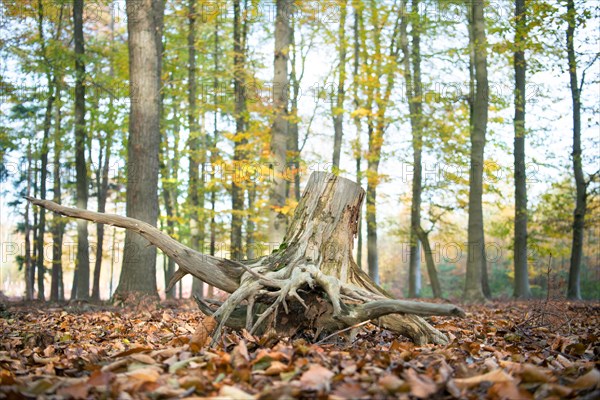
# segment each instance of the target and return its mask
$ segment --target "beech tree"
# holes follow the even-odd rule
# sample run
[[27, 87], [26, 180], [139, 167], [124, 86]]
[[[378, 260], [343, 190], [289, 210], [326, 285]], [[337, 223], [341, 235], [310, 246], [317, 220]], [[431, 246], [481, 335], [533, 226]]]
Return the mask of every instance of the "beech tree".
[[468, 248], [467, 267], [464, 294], [464, 300], [472, 302], [482, 302], [484, 298], [481, 277], [483, 268], [485, 268], [483, 215], [482, 208], [483, 178], [484, 151], [488, 116], [488, 100], [489, 93], [487, 71], [487, 46], [484, 15], [482, 2], [474, 1], [471, 5], [471, 21], [473, 33], [470, 44], [473, 48], [476, 86], [473, 107], [471, 135], [470, 139], [471, 145], [469, 186], [468, 221]]
[[[130, 89], [131, 101], [129, 123], [127, 183], [127, 201], [126, 212], [128, 217], [136, 218], [152, 226], [156, 225], [158, 214], [158, 177], [159, 169], [158, 156], [160, 140], [160, 57], [163, 10], [163, 0], [144, 0], [136, 3], [127, 2], [127, 21], [129, 40], [129, 51]], [[122, 270], [115, 296], [126, 298], [131, 293], [139, 293], [147, 295], [157, 296], [156, 275], [156, 249], [147, 245], [147, 241], [141, 237], [127, 232], [125, 241]]]

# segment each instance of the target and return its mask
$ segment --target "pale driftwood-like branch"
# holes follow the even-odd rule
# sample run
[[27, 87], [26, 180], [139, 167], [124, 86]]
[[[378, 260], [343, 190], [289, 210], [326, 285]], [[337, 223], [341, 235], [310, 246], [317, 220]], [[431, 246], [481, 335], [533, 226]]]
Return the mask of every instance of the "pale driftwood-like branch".
[[354, 311], [354, 315], [361, 321], [375, 319], [391, 314], [410, 314], [424, 316], [457, 316], [464, 317], [465, 313], [462, 309], [454, 305], [429, 303], [401, 300], [388, 299], [390, 300], [380, 300], [368, 302], [357, 306]]
[[114, 214], [107, 214], [63, 206], [48, 200], [41, 200], [30, 197], [26, 197], [31, 203], [62, 215], [119, 227], [131, 230], [139, 234], [174, 260], [180, 267], [169, 283], [168, 288], [172, 287], [175, 282], [189, 273], [209, 284], [227, 292], [231, 293], [238, 289], [240, 277], [245, 271], [239, 262], [234, 261], [203, 254], [180, 243], [151, 225], [135, 219]]

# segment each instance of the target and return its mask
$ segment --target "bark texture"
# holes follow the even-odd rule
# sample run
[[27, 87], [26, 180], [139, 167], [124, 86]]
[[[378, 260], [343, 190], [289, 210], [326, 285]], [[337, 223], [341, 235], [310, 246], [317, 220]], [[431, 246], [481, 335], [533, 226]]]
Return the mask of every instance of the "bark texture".
[[273, 107], [275, 111], [275, 118], [271, 130], [272, 176], [272, 181], [269, 193], [269, 205], [271, 209], [269, 219], [269, 240], [273, 243], [280, 243], [285, 232], [287, 220], [285, 215], [280, 210], [285, 205], [286, 197], [286, 182], [284, 178], [285, 174], [288, 133], [288, 71], [289, 49], [291, 38], [290, 15], [293, 9], [291, 0], [276, 0], [275, 38], [274, 63], [273, 96]]
[[[127, 6], [129, 45], [130, 90], [131, 100], [128, 146], [128, 153], [126, 215], [152, 225], [156, 224], [158, 213], [158, 187], [160, 127], [160, 56], [159, 52], [160, 30], [163, 12], [161, 0], [144, 0], [136, 3], [128, 2]], [[115, 295], [124, 297], [131, 293], [139, 293], [157, 296], [156, 277], [156, 249], [148, 246], [148, 241], [128, 230], [126, 236], [121, 275]]]
[[465, 300], [473, 302], [484, 302], [484, 297], [482, 286], [482, 271], [485, 267], [484, 246], [484, 235], [482, 205], [484, 152], [488, 115], [488, 103], [487, 48], [483, 3], [476, 1], [472, 3], [472, 16], [471, 27], [473, 31], [471, 44], [474, 54], [474, 64], [476, 84], [472, 118], [469, 193], [468, 228], [468, 254], [464, 296]]
[[515, 0], [515, 7], [516, 29], [515, 36], [515, 49], [514, 56], [515, 84], [514, 151], [515, 189], [515, 212], [514, 235], [514, 298], [531, 298], [528, 276], [527, 261], [527, 223], [528, 219], [525, 156], [525, 115], [526, 99], [525, 95], [526, 87], [526, 64], [525, 53], [526, 27], [526, 11], [525, 0]]
[[580, 273], [583, 253], [584, 225], [587, 205], [586, 186], [582, 165], [581, 132], [581, 90], [579, 83], [577, 72], [577, 63], [574, 46], [574, 41], [576, 21], [576, 12], [574, 0], [567, 0], [567, 52], [569, 68], [570, 85], [573, 108], [573, 146], [572, 157], [576, 188], [576, 202], [573, 221], [573, 234], [571, 250], [567, 297], [571, 299], [581, 299], [580, 286]]
[[174, 259], [180, 265], [167, 289], [188, 273], [231, 294], [227, 300], [215, 311], [206, 303], [201, 303], [204, 312], [212, 313], [220, 324], [214, 335], [217, 339], [224, 325], [247, 328], [250, 332], [259, 333], [274, 329], [279, 335], [292, 335], [300, 331], [314, 330], [316, 339], [322, 333], [332, 332], [367, 320], [371, 320], [412, 339], [418, 344], [433, 343], [446, 344], [448, 339], [419, 316], [430, 315], [465, 315], [461, 309], [452, 305], [395, 300], [358, 268], [352, 256], [354, 236], [357, 232], [360, 209], [365, 193], [356, 183], [329, 173], [315, 172], [311, 176], [279, 249], [269, 256], [243, 262], [223, 259], [202, 254], [176, 241], [149, 224], [127, 217], [104, 214], [60, 206], [50, 201], [28, 198], [32, 203], [65, 215], [123, 227], [137, 233]]
[[[75, 159], [76, 167], [77, 207], [87, 209], [88, 195], [87, 167], [85, 153], [86, 134], [85, 125], [85, 87], [84, 83], [85, 77], [83, 19], [83, 0], [74, 0], [73, 7], [75, 62], [75, 108], [74, 112], [75, 134]], [[77, 224], [77, 258], [76, 262], [77, 276], [77, 290], [74, 296], [78, 299], [87, 299], [90, 295], [90, 283], [89, 250], [87, 222], [79, 220]]]

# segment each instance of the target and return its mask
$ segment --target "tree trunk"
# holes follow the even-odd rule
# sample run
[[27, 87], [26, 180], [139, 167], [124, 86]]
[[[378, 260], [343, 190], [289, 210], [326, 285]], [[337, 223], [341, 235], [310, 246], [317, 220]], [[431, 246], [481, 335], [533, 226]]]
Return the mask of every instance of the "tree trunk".
[[286, 229], [287, 219], [286, 215], [281, 212], [281, 208], [285, 206], [286, 196], [286, 183], [285, 178], [288, 131], [288, 67], [290, 38], [290, 14], [292, 10], [292, 0], [276, 0], [275, 36], [273, 94], [273, 107], [275, 114], [275, 119], [271, 128], [272, 181], [269, 192], [269, 242], [280, 244]]
[[304, 73], [304, 63], [305, 59], [301, 55], [302, 70], [299, 78], [296, 70], [298, 58], [298, 49], [299, 45], [296, 41], [296, 20], [292, 18], [290, 29], [290, 43], [292, 44], [291, 53], [291, 65], [290, 82], [291, 96], [290, 105], [291, 107], [289, 125], [289, 132], [287, 144], [287, 153], [291, 167], [293, 172], [287, 176], [286, 182], [288, 197], [294, 198], [298, 202], [300, 198], [300, 160], [298, 102], [301, 94], [300, 87], [301, 80]]
[[572, 155], [576, 189], [576, 204], [574, 212], [573, 225], [573, 233], [571, 251], [567, 297], [570, 299], [581, 299], [580, 286], [580, 277], [583, 251], [584, 229], [585, 218], [587, 205], [586, 186], [582, 166], [581, 131], [581, 91], [577, 74], [577, 62], [574, 47], [574, 42], [576, 22], [577, 18], [574, 0], [567, 0], [567, 50], [571, 92], [573, 107], [573, 148]]
[[472, 17], [470, 29], [473, 30], [472, 39], [470, 44], [473, 48], [476, 87], [473, 108], [471, 136], [471, 145], [469, 191], [468, 230], [468, 253], [464, 295], [465, 301], [474, 302], [484, 302], [484, 297], [481, 278], [485, 260], [484, 255], [484, 237], [482, 203], [484, 150], [488, 115], [488, 90], [487, 67], [487, 43], [485, 33], [485, 23], [482, 2], [472, 2]]
[[[355, 110], [360, 109], [360, 100], [358, 92], [360, 81], [359, 69], [360, 61], [360, 42], [359, 29], [362, 16], [361, 8], [357, 3], [353, 1], [354, 18], [353, 25], [353, 36], [354, 41], [353, 46], [353, 99]], [[354, 152], [356, 173], [356, 180], [359, 185], [362, 185], [362, 171], [361, 167], [362, 159], [361, 130], [361, 123], [359, 113], [354, 117], [354, 121], [356, 128], [356, 136], [354, 148]], [[356, 259], [359, 269], [362, 269], [362, 251], [363, 244], [362, 223], [363, 219], [361, 210], [359, 217], [358, 224], [357, 255]]]
[[[395, 300], [358, 268], [352, 257], [353, 242], [357, 229], [357, 219], [365, 192], [356, 183], [326, 172], [315, 172], [311, 176], [279, 249], [271, 255], [247, 262], [222, 259], [202, 254], [179, 243], [149, 224], [130, 218], [63, 207], [49, 201], [28, 198], [32, 203], [69, 216], [124, 227], [139, 234], [176, 260], [180, 267], [169, 284], [170, 288], [184, 276], [189, 273], [231, 294], [213, 315], [220, 322], [215, 334], [215, 340], [220, 336], [224, 324], [235, 327], [245, 327], [253, 334], [275, 329], [279, 335], [289, 336], [299, 332], [316, 330], [313, 338], [318, 339], [320, 333], [333, 332], [370, 319], [386, 328], [407, 336], [419, 344], [432, 343], [444, 344], [448, 342], [446, 337], [420, 317], [427, 315], [465, 315], [460, 308], [450, 305]], [[201, 303], [204, 312], [213, 313], [208, 305]]]
[[[420, 251], [418, 230], [421, 224], [422, 163], [421, 161], [423, 140], [422, 107], [421, 59], [420, 50], [420, 36], [419, 1], [413, 1], [410, 15], [411, 25], [412, 47], [409, 49], [409, 40], [407, 34], [408, 19], [403, 17], [401, 31], [402, 50], [404, 54], [404, 64], [407, 100], [409, 107], [412, 135], [413, 157], [412, 192], [411, 209], [410, 251], [409, 258], [409, 297], [418, 297], [420, 293], [420, 278], [421, 274], [420, 261]], [[401, 8], [405, 8], [404, 1]]]
[[[85, 153], [86, 134], [85, 119], [85, 74], [84, 51], [83, 20], [83, 0], [73, 0], [73, 11], [75, 59], [75, 108], [74, 113], [75, 137], [76, 189], [77, 187], [76, 203], [78, 208], [87, 208], [88, 194], [87, 167]], [[90, 279], [88, 230], [86, 221], [78, 221], [77, 228], [77, 256], [76, 265], [78, 282], [75, 298], [80, 299], [88, 299], [90, 295]]]
[[[114, 130], [112, 126], [109, 126], [106, 132], [105, 145], [105, 151], [103, 165], [101, 161], [98, 166], [99, 170], [98, 187], [98, 208], [99, 212], [104, 212], [106, 208], [106, 204], [108, 193], [109, 175], [108, 177], [111, 156], [112, 152], [112, 145]], [[92, 300], [99, 301], [101, 297], [100, 292], [100, 281], [103, 256], [103, 241], [105, 230], [104, 224], [97, 224], [97, 241], [95, 263], [93, 279], [92, 296]], [[114, 120], [114, 109], [113, 96], [109, 96], [108, 112], [109, 120]], [[111, 14], [110, 28], [111, 30], [111, 43], [114, 43], [114, 18]], [[114, 80], [114, 71], [112, 53], [111, 54], [109, 76]]]
[[333, 165], [333, 171], [337, 173], [339, 169], [343, 131], [344, 102], [345, 92], [344, 88], [345, 84], [346, 71], [345, 67], [346, 61], [346, 40], [345, 31], [347, 8], [346, 6], [347, 0], [344, 0], [339, 3], [340, 11], [340, 17], [338, 31], [339, 62], [338, 71], [338, 80], [336, 90], [336, 100], [332, 109], [332, 113], [334, 133], [333, 157], [332, 161]]
[[[50, 300], [56, 302], [63, 299], [64, 292], [61, 297], [62, 261], [62, 244], [64, 229], [64, 225], [59, 216], [55, 214], [52, 223], [53, 251], [51, 277], [51, 285]], [[60, 169], [61, 139], [61, 120], [60, 87], [57, 83], [57, 97], [59, 104], [57, 104], [56, 110], [54, 136], [53, 185], [53, 201], [60, 204], [61, 202], [61, 173]]]
[[[26, 288], [25, 295], [25, 300], [33, 300], [34, 284], [34, 277], [35, 269], [31, 255], [31, 246], [29, 213], [30, 207], [28, 201], [25, 207], [24, 220], [25, 250], [25, 284]], [[32, 178], [32, 170], [33, 166], [32, 163], [31, 140], [27, 147], [27, 184], [26, 195], [31, 196]]]
[[[188, 125], [190, 134], [188, 143], [189, 153], [189, 182], [188, 201], [191, 217], [191, 243], [193, 248], [200, 248], [204, 244], [205, 236], [204, 203], [205, 196], [204, 189], [204, 176], [199, 176], [200, 165], [204, 166], [206, 146], [202, 145], [204, 133], [199, 127], [196, 97], [197, 88], [196, 75], [196, 25], [197, 21], [196, 0], [189, 0], [188, 11], [188, 35], [187, 39], [188, 49]], [[203, 283], [195, 279], [192, 284], [192, 295], [203, 297]]]
[[426, 262], [427, 269], [434, 298], [442, 298], [442, 292], [435, 264], [433, 257], [433, 253], [430, 244], [428, 234], [419, 226], [417, 229], [417, 234], [420, 242], [423, 244]]
[[246, 158], [245, 149], [247, 142], [245, 135], [247, 117], [246, 116], [247, 111], [245, 93], [245, 26], [246, 22], [242, 22], [240, 0], [234, 0], [233, 42], [234, 82], [235, 103], [234, 108], [236, 129], [234, 141], [233, 170], [231, 191], [232, 195], [231, 246], [230, 254], [232, 259], [237, 260], [243, 259], [242, 229], [243, 221], [244, 199], [244, 184], [242, 175], [236, 172], [242, 170], [241, 165]]
[[525, 128], [526, 90], [526, 62], [525, 58], [526, 36], [526, 9], [525, 0], [515, 0], [515, 9], [516, 24], [515, 29], [515, 49], [514, 56], [515, 84], [514, 151], [515, 185], [515, 212], [514, 235], [514, 298], [531, 298], [528, 276], [527, 243], [527, 223], [528, 219], [526, 177], [525, 150], [525, 138], [526, 132]]
[[[158, 51], [161, 38], [160, 32], [163, 10], [161, 0], [144, 0], [139, 4], [127, 3], [127, 20], [129, 40], [129, 59], [131, 98], [129, 125], [126, 215], [146, 222], [151, 226], [155, 226], [158, 214], [158, 186], [160, 130], [160, 55]], [[147, 241], [127, 231], [123, 259], [123, 264], [119, 282], [115, 295], [125, 298], [134, 293], [157, 296], [156, 275], [156, 249], [147, 246]]]

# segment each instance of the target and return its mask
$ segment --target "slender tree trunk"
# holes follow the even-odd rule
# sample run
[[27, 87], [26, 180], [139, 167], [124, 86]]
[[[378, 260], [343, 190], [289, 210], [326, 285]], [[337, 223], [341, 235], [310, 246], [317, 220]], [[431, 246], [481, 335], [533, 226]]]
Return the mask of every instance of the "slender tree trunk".
[[332, 113], [334, 132], [333, 158], [332, 162], [333, 166], [333, 172], [336, 173], [339, 171], [341, 148], [343, 133], [343, 125], [345, 89], [344, 88], [345, 84], [346, 72], [345, 66], [346, 62], [346, 40], [345, 29], [347, 10], [347, 0], [343, 0], [339, 2], [340, 12], [340, 17], [338, 31], [338, 55], [339, 59], [338, 74], [338, 79], [336, 91], [336, 101], [334, 107], [332, 107]]
[[[131, 93], [136, 94], [131, 100], [128, 149], [127, 190], [126, 216], [139, 219], [155, 226], [158, 215], [158, 189], [160, 130], [160, 57], [163, 10], [162, 0], [144, 0], [139, 4], [127, 3], [127, 16], [129, 43], [129, 61]], [[156, 249], [147, 246], [148, 241], [130, 232], [126, 233], [123, 263], [119, 283], [115, 295], [125, 298], [131, 293], [137, 293], [154, 296], [158, 296], [156, 282]]]
[[[62, 275], [62, 244], [64, 225], [59, 216], [55, 215], [52, 222], [53, 251], [51, 277], [51, 287], [50, 300], [55, 302], [62, 300], [60, 291]], [[57, 95], [58, 103], [56, 109], [54, 137], [53, 184], [53, 201], [59, 204], [61, 203], [61, 173], [60, 169], [61, 139], [61, 114], [60, 87], [57, 83]]]
[[[30, 231], [31, 231], [29, 214], [30, 206], [28, 201], [25, 206], [24, 221], [25, 249], [25, 282], [26, 286], [25, 297], [26, 300], [33, 300], [34, 284], [34, 278], [35, 268], [32, 261]], [[27, 148], [27, 188], [26, 190], [27, 196], [31, 196], [32, 176], [32, 160], [31, 141], [29, 141]]]
[[464, 296], [465, 301], [474, 302], [484, 302], [484, 296], [482, 286], [482, 271], [485, 267], [484, 248], [484, 236], [482, 202], [484, 149], [488, 115], [487, 45], [485, 30], [485, 23], [482, 2], [477, 1], [472, 3], [470, 27], [473, 31], [472, 39], [470, 44], [473, 48], [475, 76], [476, 84], [472, 118], [469, 191], [468, 232], [468, 252]]
[[285, 178], [288, 129], [288, 67], [290, 39], [290, 14], [292, 10], [292, 0], [276, 0], [275, 40], [273, 92], [274, 90], [273, 106], [275, 117], [271, 130], [272, 181], [269, 192], [269, 239], [271, 243], [281, 243], [287, 226], [287, 216], [280, 211], [285, 204], [286, 198], [286, 183]]
[[[88, 191], [87, 168], [85, 153], [86, 134], [85, 119], [86, 110], [85, 105], [85, 73], [83, 23], [83, 0], [73, 0], [74, 45], [75, 49], [75, 108], [74, 112], [75, 134], [76, 185], [77, 189], [76, 202], [78, 208], [87, 209]], [[88, 230], [86, 221], [77, 221], [77, 228], [78, 241], [76, 266], [77, 272], [77, 290], [74, 298], [81, 299], [88, 299], [90, 295], [90, 279]]]
[[[106, 204], [108, 193], [109, 175], [108, 177], [111, 156], [112, 152], [112, 145], [114, 130], [111, 125], [106, 131], [105, 146], [105, 152], [103, 164], [99, 162], [98, 168], [101, 168], [100, 175], [98, 181], [98, 208], [99, 212], [104, 212], [106, 208]], [[99, 301], [101, 297], [100, 290], [100, 281], [103, 256], [103, 243], [105, 228], [103, 224], [97, 224], [97, 241], [95, 262], [92, 293], [92, 300]], [[113, 96], [109, 96], [108, 110], [109, 120], [114, 120], [114, 109]], [[114, 19], [111, 14], [110, 28], [111, 32], [111, 43], [114, 43]], [[109, 75], [111, 79], [114, 79], [113, 57], [111, 52]]]
[[419, 226], [417, 229], [417, 234], [420, 242], [423, 244], [426, 262], [427, 269], [434, 298], [442, 298], [442, 292], [436, 268], [432, 250], [430, 244], [428, 233], [426, 232]]
[[[412, 131], [413, 161], [410, 243], [409, 264], [409, 297], [419, 297], [421, 286], [420, 250], [418, 230], [421, 224], [422, 163], [422, 157], [423, 133], [421, 65], [420, 44], [420, 34], [419, 1], [413, 1], [410, 15], [411, 23], [412, 49], [409, 45], [409, 39], [406, 32], [409, 19], [403, 17], [401, 32], [402, 50], [404, 54], [404, 64], [407, 99], [409, 107], [411, 127]], [[405, 8], [404, 1], [401, 7]]]
[[[247, 220], [246, 235], [246, 260], [254, 260], [257, 256], [255, 246], [255, 237], [256, 225], [253, 219], [253, 215], [250, 214]], [[248, 209], [250, 213], [252, 213], [254, 209], [255, 205], [256, 193], [256, 187], [254, 182], [250, 182], [248, 186]]]
[[[189, 183], [188, 202], [191, 218], [190, 217], [191, 231], [191, 247], [200, 250], [204, 240], [204, 219], [203, 215], [204, 201], [204, 177], [199, 176], [200, 169], [199, 166], [204, 163], [203, 154], [205, 150], [201, 145], [201, 135], [203, 135], [198, 124], [198, 114], [196, 98], [197, 94], [196, 69], [196, 50], [195, 45], [197, 28], [196, 27], [197, 21], [196, 0], [189, 0], [188, 11], [188, 34], [187, 38], [188, 50], [188, 123], [190, 134], [188, 143], [189, 153]], [[192, 285], [192, 294], [203, 298], [203, 283], [195, 278]]]
[[244, 92], [245, 88], [245, 39], [244, 35], [245, 29], [242, 22], [240, 0], [234, 0], [233, 42], [234, 82], [235, 103], [234, 108], [236, 131], [234, 141], [233, 170], [235, 171], [232, 177], [232, 184], [231, 188], [232, 198], [231, 246], [231, 258], [235, 260], [240, 260], [243, 258], [242, 235], [244, 200], [244, 184], [242, 175], [236, 172], [241, 170], [241, 163], [246, 159], [245, 149], [248, 140], [244, 137], [246, 128], [246, 101]]
[[304, 59], [302, 59], [302, 67], [301, 78], [297, 75], [298, 46], [296, 42], [296, 19], [292, 18], [290, 29], [290, 43], [292, 44], [291, 55], [291, 68], [290, 79], [291, 91], [289, 131], [287, 146], [287, 153], [292, 171], [286, 178], [286, 184], [288, 187], [286, 193], [297, 201], [300, 199], [300, 164], [299, 133], [298, 102], [301, 94], [300, 89], [301, 79], [304, 73]]
[[571, 251], [567, 297], [570, 299], [581, 299], [580, 286], [580, 278], [583, 250], [584, 231], [587, 203], [586, 186], [582, 165], [581, 132], [581, 88], [579, 85], [576, 56], [574, 48], [574, 41], [577, 16], [575, 7], [574, 0], [567, 0], [567, 20], [568, 24], [566, 37], [567, 39], [567, 51], [570, 81], [570, 85], [573, 108], [573, 148], [572, 155], [576, 189], [576, 204], [574, 212], [573, 225], [573, 233]]
[[[360, 38], [359, 33], [360, 21], [362, 17], [361, 8], [359, 1], [353, 0], [354, 19], [353, 24], [353, 34], [354, 38], [353, 49], [353, 99], [355, 110], [360, 109], [360, 102], [358, 89], [360, 84], [359, 66], [360, 64]], [[356, 179], [358, 184], [362, 186], [362, 171], [361, 167], [362, 159], [361, 130], [361, 124], [360, 117], [358, 114], [354, 117], [354, 121], [356, 128], [356, 136], [354, 149], [354, 153], [356, 169]], [[362, 235], [363, 213], [361, 208], [359, 215], [357, 238], [357, 255], [356, 260], [358, 268], [362, 269], [363, 233]]]
[[[52, 121], [52, 112], [55, 99], [56, 80], [51, 72], [52, 67], [48, 59], [46, 50], [43, 26], [44, 10], [42, 0], [38, 1], [38, 18], [37, 22], [38, 32], [42, 45], [42, 56], [46, 69], [46, 77], [48, 84], [48, 94], [43, 123], [43, 136], [41, 148], [41, 162], [39, 191], [40, 198], [45, 199], [46, 195], [47, 172], [48, 156], [48, 145], [50, 132]], [[37, 237], [34, 237], [34, 242], [36, 247], [35, 258], [36, 267], [38, 272], [37, 279], [38, 289], [37, 298], [40, 300], [45, 300], [45, 296], [44, 277], [45, 273], [44, 258], [44, 242], [46, 223], [45, 212], [40, 209], [39, 218], [37, 225]], [[60, 31], [60, 23], [57, 32], [57, 38]]]
[[526, 79], [525, 43], [526, 39], [526, 7], [525, 0], [515, 0], [515, 16], [516, 20], [515, 35], [515, 46], [514, 59], [515, 81], [514, 154], [515, 182], [515, 208], [514, 243], [514, 298], [531, 298], [528, 275], [527, 246], [527, 222], [528, 218], [525, 158], [525, 141]]

